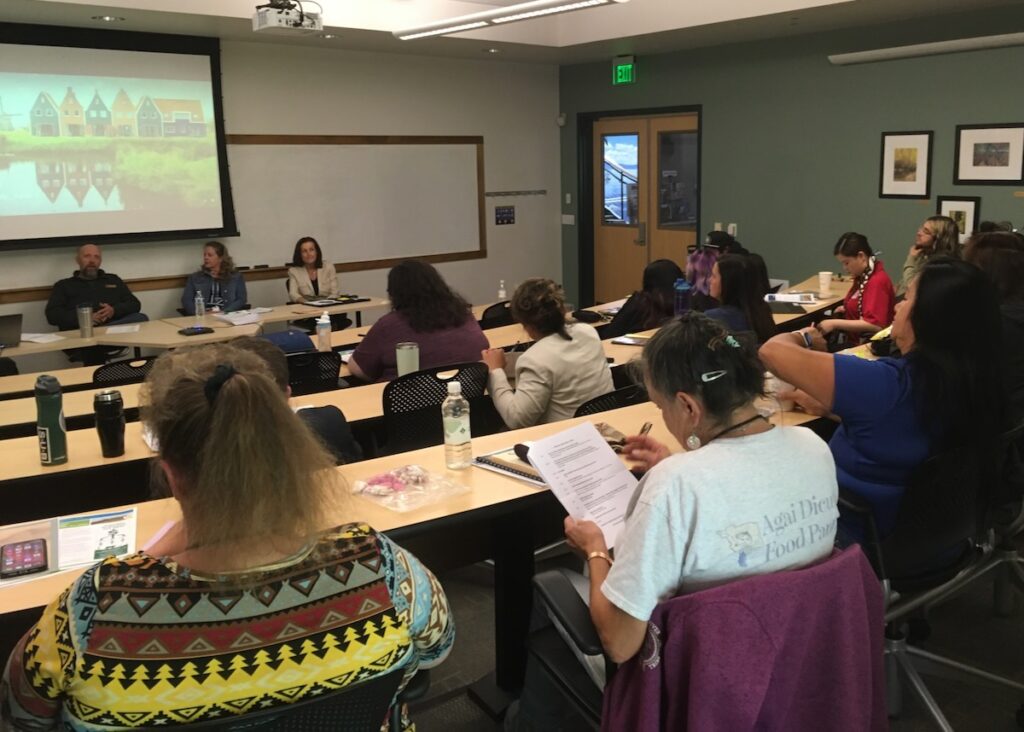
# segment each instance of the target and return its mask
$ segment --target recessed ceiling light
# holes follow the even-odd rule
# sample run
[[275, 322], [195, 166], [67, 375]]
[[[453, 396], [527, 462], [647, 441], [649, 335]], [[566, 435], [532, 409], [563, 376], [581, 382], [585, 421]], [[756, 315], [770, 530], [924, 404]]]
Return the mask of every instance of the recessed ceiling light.
[[501, 50], [497, 48], [487, 48], [484, 52], [491, 54], [497, 54], [501, 53]]
[[91, 19], [97, 21], [111, 23], [116, 22], [120, 22], [125, 21], [124, 17], [108, 15], [100, 15], [96, 16], [92, 16]]

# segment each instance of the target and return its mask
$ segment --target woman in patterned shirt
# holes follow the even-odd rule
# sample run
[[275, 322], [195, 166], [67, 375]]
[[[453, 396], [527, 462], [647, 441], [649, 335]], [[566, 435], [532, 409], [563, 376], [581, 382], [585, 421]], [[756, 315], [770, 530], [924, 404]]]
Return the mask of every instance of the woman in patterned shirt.
[[393, 672], [402, 674], [401, 689], [418, 669], [439, 664], [449, 651], [455, 634], [448, 603], [437, 580], [417, 559], [365, 524], [334, 525], [338, 512], [331, 499], [341, 493], [333, 460], [288, 405], [258, 357], [224, 344], [166, 354], [156, 363], [143, 389], [143, 420], [158, 441], [161, 478], [181, 505], [183, 520], [155, 546], [125, 558], [110, 558], [90, 568], [50, 605], [10, 655], [0, 692], [4, 720], [22, 729], [60, 728], [85, 731], [178, 725], [227, 717], [306, 700]]

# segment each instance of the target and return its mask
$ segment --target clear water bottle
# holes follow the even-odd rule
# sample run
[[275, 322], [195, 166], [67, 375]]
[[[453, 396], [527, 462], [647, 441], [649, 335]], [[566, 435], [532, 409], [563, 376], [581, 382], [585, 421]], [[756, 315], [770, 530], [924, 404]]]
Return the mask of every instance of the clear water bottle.
[[62, 405], [62, 392], [60, 383], [56, 377], [48, 375], [41, 375], [36, 380], [34, 391], [37, 408], [37, 431], [41, 465], [57, 465], [66, 463], [68, 459], [66, 428]]
[[678, 316], [690, 310], [691, 306], [692, 290], [690, 283], [682, 278], [678, 278], [674, 285], [674, 315]]
[[504, 279], [499, 281], [498, 296], [498, 300], [502, 301], [507, 299], [507, 292]]
[[461, 385], [458, 381], [449, 381], [448, 386], [448, 396], [442, 404], [442, 416], [444, 431], [446, 467], [450, 469], [462, 469], [470, 466], [472, 462], [472, 452], [469, 402], [462, 396]]
[[197, 323], [200, 323], [204, 317], [206, 311], [204, 298], [201, 291], [197, 289], [194, 298], [194, 312]]
[[325, 310], [317, 320], [316, 325], [317, 347], [320, 352], [328, 352], [332, 350], [331, 327], [331, 321], [328, 313]]

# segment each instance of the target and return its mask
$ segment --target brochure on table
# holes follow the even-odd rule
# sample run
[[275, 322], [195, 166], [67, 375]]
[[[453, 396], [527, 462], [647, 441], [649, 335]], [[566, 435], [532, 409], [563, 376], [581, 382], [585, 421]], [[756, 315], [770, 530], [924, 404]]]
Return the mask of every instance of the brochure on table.
[[127, 555], [136, 552], [137, 509], [131, 508], [126, 510], [88, 513], [28, 522], [0, 527], [0, 547], [41, 539], [46, 541], [46, 570], [8, 578], [0, 578], [0, 587], [28, 581], [44, 575], [93, 564], [107, 557]]

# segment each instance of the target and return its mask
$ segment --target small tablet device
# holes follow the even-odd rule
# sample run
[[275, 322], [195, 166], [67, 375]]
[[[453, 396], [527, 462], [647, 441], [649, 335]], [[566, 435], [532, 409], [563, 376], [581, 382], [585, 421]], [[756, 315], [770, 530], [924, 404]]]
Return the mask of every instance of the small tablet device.
[[191, 336], [215, 332], [212, 328], [201, 326], [191, 326], [179, 330], [178, 333], [184, 336]]
[[7, 544], [0, 548], [0, 580], [47, 570], [46, 545], [45, 539], [40, 538], [25, 541]]

